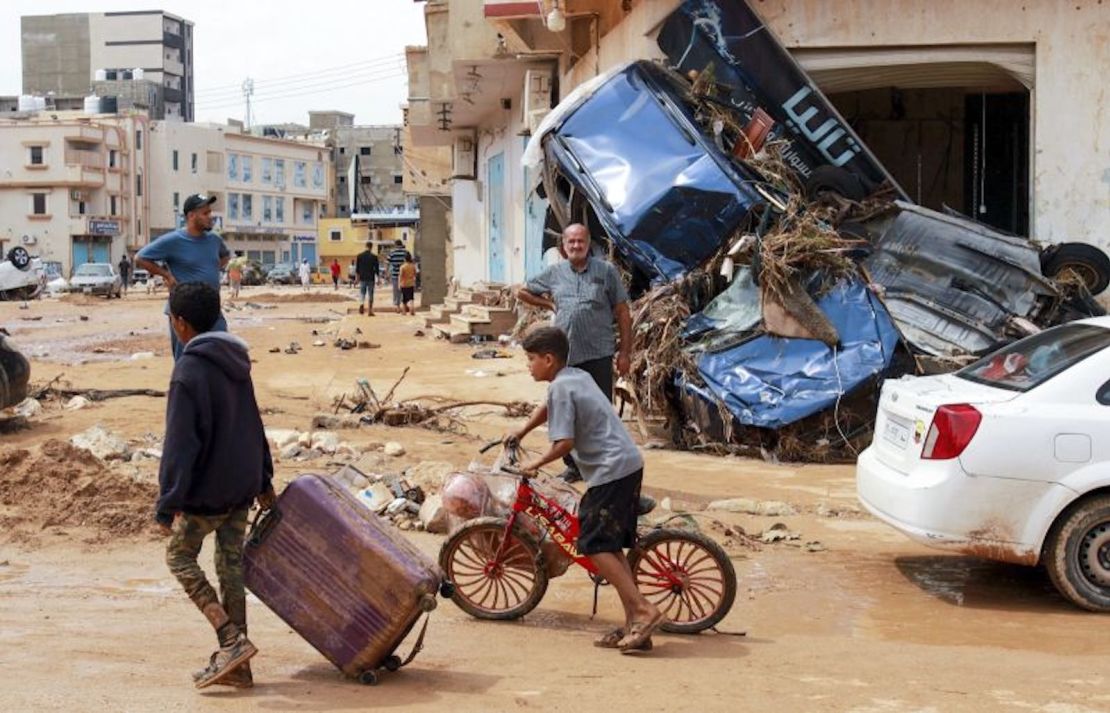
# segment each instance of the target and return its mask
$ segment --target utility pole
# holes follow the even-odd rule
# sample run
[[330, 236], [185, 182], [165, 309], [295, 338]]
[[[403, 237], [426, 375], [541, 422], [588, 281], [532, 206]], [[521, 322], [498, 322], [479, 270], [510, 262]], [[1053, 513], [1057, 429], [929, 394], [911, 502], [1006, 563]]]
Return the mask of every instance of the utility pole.
[[247, 77], [242, 84], [242, 90], [246, 105], [245, 124], [248, 131], [251, 127], [252, 122], [251, 109], [251, 96], [253, 95], [254, 87], [253, 79]]

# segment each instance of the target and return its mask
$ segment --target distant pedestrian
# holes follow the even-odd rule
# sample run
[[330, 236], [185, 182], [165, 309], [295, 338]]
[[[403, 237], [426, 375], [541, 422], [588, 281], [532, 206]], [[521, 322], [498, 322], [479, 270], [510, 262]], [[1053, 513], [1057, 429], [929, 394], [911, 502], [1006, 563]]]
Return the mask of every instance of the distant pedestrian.
[[125, 253], [118, 264], [118, 268], [121, 281], [121, 288], [123, 293], [127, 294], [130, 283], [132, 271], [132, 266], [131, 262]]
[[[170, 323], [184, 349], [172, 372], [167, 403], [164, 448], [159, 470], [159, 495], [155, 508], [155, 520], [168, 538], [165, 558], [170, 570], [215, 631], [219, 646], [205, 668], [192, 675], [197, 689], [218, 683], [244, 689], [254, 685], [248, 660], [258, 651], [247, 637], [247, 612], [242, 559], [250, 505], [256, 500], [261, 509], [271, 508], [276, 498], [272, 485], [273, 465], [251, 378], [251, 359], [243, 340], [212, 327], [221, 319], [219, 289], [203, 282], [180, 283], [170, 294]], [[215, 568], [219, 583], [219, 595], [196, 560], [208, 534], [215, 532]]]
[[348, 278], [349, 286], [353, 288], [356, 286], [357, 275], [356, 268], [356, 261], [352, 260], [348, 267]]
[[[230, 261], [230, 252], [219, 235], [211, 231], [213, 222], [211, 214], [216, 197], [204, 194], [195, 194], [187, 197], [184, 202], [185, 227], [163, 235], [141, 249], [135, 258], [135, 268], [147, 270], [151, 276], [147, 285], [156, 291], [159, 277], [171, 293], [178, 282], [204, 282], [218, 291], [220, 287], [220, 272]], [[175, 361], [180, 357], [183, 347], [172, 327], [170, 331], [171, 347]], [[227, 323], [222, 313], [209, 331], [227, 331]], [[164, 312], [169, 317], [168, 301]]]
[[239, 260], [234, 260], [229, 264], [228, 273], [230, 292], [233, 299], [238, 298], [242, 282], [242, 278], [243, 274], [242, 265]]
[[393, 248], [389, 254], [388, 258], [389, 268], [389, 276], [392, 284], [393, 292], [393, 303], [395, 308], [398, 313], [402, 313], [402, 297], [399, 282], [399, 275], [401, 266], [404, 262], [407, 253], [401, 240], [396, 240]]
[[359, 254], [356, 261], [356, 271], [359, 282], [360, 298], [359, 313], [367, 312], [369, 316], [374, 316], [373, 306], [375, 287], [375, 283], [380, 271], [380, 265], [378, 257], [373, 253], [373, 243], [369, 241], [366, 244], [366, 250]]
[[299, 275], [303, 290], [307, 292], [310, 288], [311, 274], [311, 269], [307, 259], [303, 259], [299, 267]]
[[333, 282], [334, 289], [338, 290], [341, 273], [341, 267], [337, 259], [333, 259], [333, 262], [330, 266], [330, 271]]
[[413, 305], [417, 274], [416, 266], [413, 261], [411, 254], [406, 252], [404, 256], [404, 261], [399, 269], [398, 281], [402, 294], [402, 311], [407, 314], [414, 315], [414, 310]]

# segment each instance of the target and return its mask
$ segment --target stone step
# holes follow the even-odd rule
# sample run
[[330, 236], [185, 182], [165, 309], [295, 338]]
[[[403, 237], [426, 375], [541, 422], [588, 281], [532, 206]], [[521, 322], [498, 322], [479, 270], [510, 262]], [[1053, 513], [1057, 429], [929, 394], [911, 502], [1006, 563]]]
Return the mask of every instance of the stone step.
[[[452, 319], [459, 317], [465, 318], [471, 323], [485, 325], [487, 329], [483, 333], [492, 333], [496, 335], [511, 333], [517, 322], [516, 313], [510, 310], [499, 310], [491, 312], [483, 312], [490, 309], [473, 306], [459, 315], [452, 315]], [[456, 321], [455, 324], [462, 326], [462, 322]]]
[[510, 322], [504, 320], [496, 321], [483, 320], [469, 316], [460, 314], [451, 316], [449, 327], [453, 330], [469, 330], [470, 335], [497, 337], [502, 334], [510, 332], [515, 324], [515, 319]]
[[511, 318], [515, 322], [516, 318], [516, 314], [515, 310], [503, 307], [498, 307], [475, 304], [470, 304], [465, 306], [460, 313], [466, 315], [489, 321], [496, 319], [504, 319]]

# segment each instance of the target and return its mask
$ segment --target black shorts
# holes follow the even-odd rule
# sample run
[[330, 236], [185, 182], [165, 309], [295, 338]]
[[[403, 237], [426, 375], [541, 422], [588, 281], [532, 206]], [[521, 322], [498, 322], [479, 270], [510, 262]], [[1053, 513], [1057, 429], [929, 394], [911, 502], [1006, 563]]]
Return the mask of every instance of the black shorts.
[[401, 287], [402, 302], [405, 303], [413, 302], [415, 289], [414, 287]]
[[643, 474], [642, 468], [627, 476], [600, 486], [590, 487], [582, 497], [578, 512], [580, 527], [577, 548], [580, 554], [586, 555], [611, 552], [615, 553], [634, 546], [636, 539], [639, 500]]

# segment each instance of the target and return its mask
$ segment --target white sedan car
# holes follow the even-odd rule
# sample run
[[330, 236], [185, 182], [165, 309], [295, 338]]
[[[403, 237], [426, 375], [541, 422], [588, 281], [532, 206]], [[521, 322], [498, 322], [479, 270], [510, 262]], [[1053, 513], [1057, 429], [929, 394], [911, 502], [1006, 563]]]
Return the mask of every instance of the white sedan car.
[[1008, 346], [953, 374], [887, 380], [882, 389], [873, 443], [861, 454], [856, 468], [859, 499], [871, 513], [921, 543], [991, 559], [1029, 565], [1044, 564], [1060, 593], [1080, 606], [1097, 612], [1110, 610], [1110, 317], [1099, 317], [1058, 326]]

